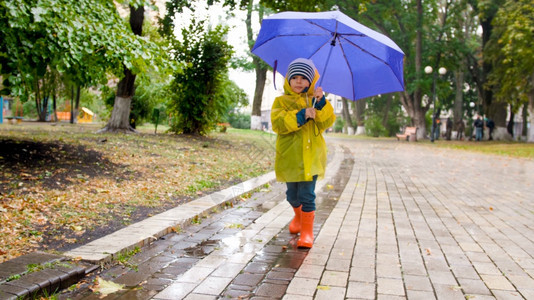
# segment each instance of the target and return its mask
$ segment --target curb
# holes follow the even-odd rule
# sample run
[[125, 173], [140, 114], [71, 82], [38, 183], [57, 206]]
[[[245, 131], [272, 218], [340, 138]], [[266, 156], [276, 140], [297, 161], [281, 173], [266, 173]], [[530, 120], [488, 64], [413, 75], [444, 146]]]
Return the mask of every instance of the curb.
[[5, 300], [29, 298], [33, 298], [41, 294], [50, 295], [60, 290], [67, 288], [76, 283], [87, 274], [99, 268], [93, 265], [78, 262], [66, 261], [66, 257], [40, 252], [34, 252], [32, 253], [18, 257], [0, 264], [0, 299]]
[[136, 223], [74, 249], [63, 254], [73, 259], [81, 260], [96, 264], [100, 264], [111, 261], [115, 257], [122, 252], [130, 250], [147, 245], [151, 242], [183, 226], [195, 218], [207, 213], [215, 207], [223, 206], [233, 199], [243, 194], [251, 191], [276, 179], [273, 171], [268, 173], [233, 186], [197, 199]]

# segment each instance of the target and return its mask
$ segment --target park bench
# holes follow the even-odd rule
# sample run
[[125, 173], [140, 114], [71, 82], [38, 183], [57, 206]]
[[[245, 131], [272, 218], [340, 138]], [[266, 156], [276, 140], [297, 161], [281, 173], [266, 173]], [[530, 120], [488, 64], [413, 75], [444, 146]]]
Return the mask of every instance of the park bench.
[[403, 133], [396, 134], [397, 140], [404, 139], [407, 141], [417, 141], [416, 135], [417, 129], [417, 127], [406, 127]]
[[12, 117], [14, 116], [10, 117], [4, 117], [10, 124], [14, 124], [15, 122], [18, 123], [22, 122], [23, 118], [24, 117], [16, 116]]

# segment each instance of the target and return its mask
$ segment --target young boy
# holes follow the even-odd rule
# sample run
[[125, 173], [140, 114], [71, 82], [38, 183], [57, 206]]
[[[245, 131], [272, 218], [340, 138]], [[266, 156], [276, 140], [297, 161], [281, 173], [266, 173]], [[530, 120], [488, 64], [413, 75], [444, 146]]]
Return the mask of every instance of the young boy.
[[[325, 97], [321, 87], [315, 88], [319, 75], [312, 61], [300, 57], [289, 64], [284, 84], [284, 95], [277, 97], [273, 103], [271, 115], [272, 127], [277, 134], [275, 168], [277, 180], [287, 184], [286, 196], [288, 201], [294, 210], [295, 216], [289, 226], [289, 232], [301, 234], [297, 243], [298, 247], [311, 248], [314, 240], [313, 227], [315, 212], [315, 185], [317, 180], [324, 177], [327, 149], [322, 132], [334, 124], [335, 118], [333, 107]], [[313, 107], [313, 98], [317, 100]]]

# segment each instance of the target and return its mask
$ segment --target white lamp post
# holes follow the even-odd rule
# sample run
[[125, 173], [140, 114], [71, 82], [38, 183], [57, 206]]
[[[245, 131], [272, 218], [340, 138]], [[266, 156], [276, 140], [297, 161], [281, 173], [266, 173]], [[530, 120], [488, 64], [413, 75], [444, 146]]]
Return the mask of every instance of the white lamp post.
[[[436, 90], [436, 84], [437, 74], [433, 72], [433, 68], [430, 66], [426, 66], [424, 70], [426, 74], [430, 74], [433, 73], [432, 97], [432, 99], [431, 103], [433, 104], [432, 124], [431, 131], [431, 136], [430, 138], [431, 142], [434, 142], [434, 138], [435, 124], [436, 120], [435, 119], [435, 113], [436, 107], [435, 103], [436, 93], [435, 88]], [[446, 68], [443, 67], [439, 68], [438, 73], [441, 75], [445, 75], [447, 71]]]

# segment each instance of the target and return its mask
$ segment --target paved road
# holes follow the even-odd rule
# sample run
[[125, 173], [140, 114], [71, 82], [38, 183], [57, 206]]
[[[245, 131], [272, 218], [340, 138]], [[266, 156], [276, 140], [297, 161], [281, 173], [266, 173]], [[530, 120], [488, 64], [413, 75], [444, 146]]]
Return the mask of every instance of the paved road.
[[[242, 206], [215, 213], [200, 224], [192, 225], [183, 232], [169, 235], [153, 243], [133, 259], [140, 265], [137, 272], [122, 266], [100, 273], [101, 277], [128, 285], [131, 289], [109, 296], [104, 299], [224, 299], [228, 298], [257, 299], [534, 299], [534, 161], [514, 159], [450, 150], [404, 142], [340, 139], [327, 139], [331, 150], [329, 173], [318, 196], [319, 206], [314, 247], [310, 251], [294, 248], [295, 237], [287, 232], [287, 225], [293, 214], [283, 196], [283, 185], [273, 184], [269, 191], [260, 191]], [[98, 299], [94, 294], [79, 292], [72, 299]]]

